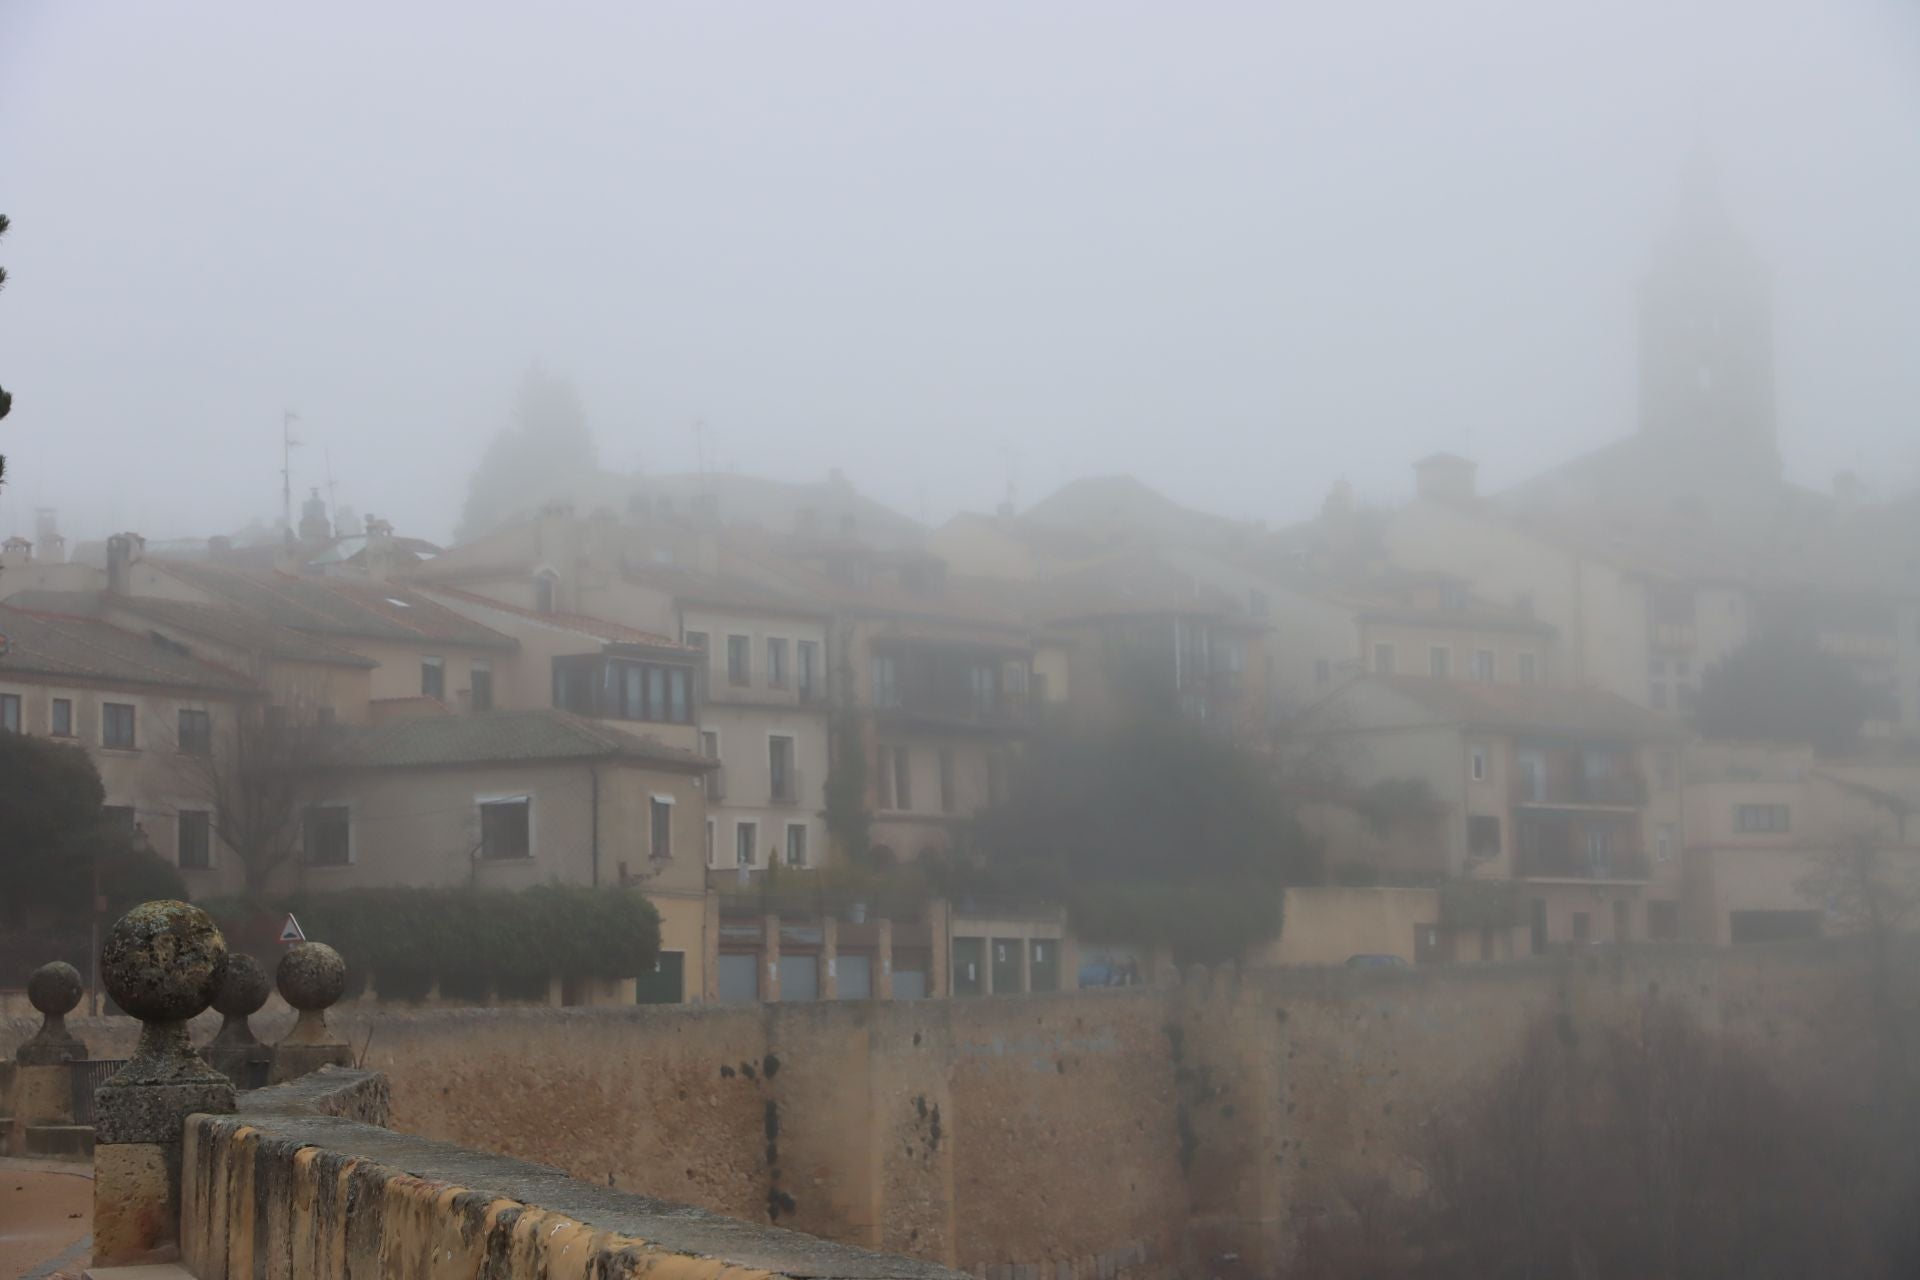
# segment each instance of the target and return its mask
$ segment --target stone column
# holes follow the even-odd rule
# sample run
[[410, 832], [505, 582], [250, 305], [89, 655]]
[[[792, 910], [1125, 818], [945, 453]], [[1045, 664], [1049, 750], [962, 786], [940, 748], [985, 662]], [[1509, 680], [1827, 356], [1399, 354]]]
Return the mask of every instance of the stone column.
[[223, 978], [228, 959], [223, 937], [207, 913], [184, 902], [165, 900], [138, 905], [114, 924], [101, 950], [103, 983], [116, 1004], [143, 1023], [134, 1058], [96, 1091], [96, 1135], [93, 1234], [95, 1267], [119, 1266], [169, 1259], [178, 1246], [182, 1131], [184, 1119], [194, 1113], [224, 1114], [234, 1111], [234, 1087], [191, 1049], [186, 1022], [208, 1007]]
[[721, 929], [720, 894], [712, 888], [705, 892], [703, 906], [702, 951], [696, 1000], [711, 1003], [719, 1000], [719, 962]]
[[276, 968], [276, 984], [281, 996], [300, 1014], [293, 1028], [274, 1048], [268, 1083], [280, 1083], [306, 1075], [324, 1065], [352, 1066], [351, 1048], [328, 1027], [324, 1014], [344, 993], [345, 963], [336, 950], [321, 942], [301, 942], [290, 948]]
[[927, 904], [926, 910], [930, 940], [930, 953], [926, 995], [931, 998], [951, 997], [950, 975], [951, 959], [950, 908], [946, 899], [930, 899]]
[[872, 976], [872, 997], [877, 1000], [891, 1000], [893, 996], [893, 986], [892, 920], [883, 918], [876, 922], [876, 942]]
[[209, 1063], [242, 1091], [265, 1085], [273, 1058], [273, 1049], [257, 1040], [248, 1021], [264, 1004], [271, 990], [264, 970], [251, 955], [230, 953], [226, 971], [211, 1006], [223, 1015], [223, 1024], [203, 1052]]
[[817, 963], [818, 967], [817, 982], [820, 1000], [827, 1001], [838, 998], [837, 968], [837, 919], [829, 914], [821, 918], [822, 941]]
[[87, 1058], [87, 1047], [66, 1027], [65, 1016], [78, 1005], [84, 990], [79, 972], [69, 963], [54, 961], [40, 967], [30, 976], [27, 989], [30, 1002], [42, 1015], [43, 1022], [36, 1035], [15, 1050], [11, 1099], [0, 1098], [0, 1104], [11, 1102], [11, 1134], [0, 1130], [0, 1147], [18, 1154], [29, 1153], [28, 1129], [69, 1126], [73, 1124], [71, 1062]]
[[760, 1001], [765, 1002], [777, 1002], [781, 999], [779, 970], [780, 952], [780, 919], [778, 915], [768, 913], [763, 919], [762, 972], [760, 976]]

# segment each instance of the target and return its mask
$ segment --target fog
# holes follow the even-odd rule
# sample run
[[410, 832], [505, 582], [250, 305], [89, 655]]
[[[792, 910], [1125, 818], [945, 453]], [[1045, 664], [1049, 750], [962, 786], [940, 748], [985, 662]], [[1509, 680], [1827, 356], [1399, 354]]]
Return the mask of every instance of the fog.
[[1634, 429], [1633, 286], [1690, 146], [1713, 149], [1734, 215], [1774, 270], [1781, 443], [1789, 474], [1816, 484], [1851, 466], [1886, 488], [1911, 484], [1920, 458], [1920, 11], [1894, 0], [1290, 5], [1053, 4], [706, 6], [89, 6], [11, 1], [0, 8], [0, 204], [15, 226], [0, 250], [0, 379], [17, 398], [1, 434], [0, 534], [28, 530], [34, 506], [58, 506], [69, 535], [201, 536], [278, 515], [281, 413], [300, 413], [295, 492], [335, 476], [338, 500], [429, 538], [450, 535], [472, 463], [534, 361], [576, 381], [607, 466], [667, 473], [696, 467], [698, 421], [710, 464], [804, 480], [838, 466], [865, 491], [920, 519], [1039, 497], [1075, 475], [1132, 471], [1189, 505], [1277, 523], [1304, 516], [1339, 476], [1377, 501], [1402, 495], [1411, 458], [1442, 447], [1473, 455], [1494, 487]]

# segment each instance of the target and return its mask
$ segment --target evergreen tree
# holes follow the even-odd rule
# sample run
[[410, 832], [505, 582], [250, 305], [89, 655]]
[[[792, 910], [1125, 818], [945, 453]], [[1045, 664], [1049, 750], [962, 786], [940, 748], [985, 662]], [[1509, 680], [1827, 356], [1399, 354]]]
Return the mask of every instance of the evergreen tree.
[[578, 392], [569, 380], [536, 367], [529, 370], [518, 392], [510, 424], [496, 434], [472, 475], [456, 540], [466, 541], [537, 510], [547, 500], [573, 498], [580, 484], [593, 478], [597, 465], [595, 447]]

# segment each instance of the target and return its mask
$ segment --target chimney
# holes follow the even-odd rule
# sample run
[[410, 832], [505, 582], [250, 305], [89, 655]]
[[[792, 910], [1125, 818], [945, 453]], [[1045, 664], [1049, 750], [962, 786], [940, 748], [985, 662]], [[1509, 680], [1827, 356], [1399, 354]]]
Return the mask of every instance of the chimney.
[[40, 563], [65, 564], [65, 541], [57, 527], [57, 508], [36, 508], [34, 542], [38, 549], [38, 559]]
[[136, 533], [120, 533], [109, 537], [107, 547], [108, 590], [110, 594], [125, 596], [131, 595], [131, 568], [142, 558], [145, 539]]
[[363, 568], [369, 579], [378, 582], [386, 581], [391, 572], [393, 559], [393, 530], [390, 522], [369, 514], [365, 521], [366, 541], [363, 557]]
[[25, 567], [32, 562], [32, 543], [24, 537], [16, 535], [8, 538], [0, 546], [0, 567], [10, 568]]
[[1430, 455], [1414, 464], [1417, 496], [1434, 501], [1450, 503], [1469, 503], [1474, 500], [1476, 463], [1461, 456], [1443, 452]]

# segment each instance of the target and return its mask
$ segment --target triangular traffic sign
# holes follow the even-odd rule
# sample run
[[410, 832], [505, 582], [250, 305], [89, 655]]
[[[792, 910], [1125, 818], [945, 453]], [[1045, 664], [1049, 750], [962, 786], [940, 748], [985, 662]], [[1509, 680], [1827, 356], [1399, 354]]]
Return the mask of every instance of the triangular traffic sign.
[[297, 920], [293, 914], [289, 913], [286, 917], [277, 939], [281, 944], [290, 944], [307, 941]]

